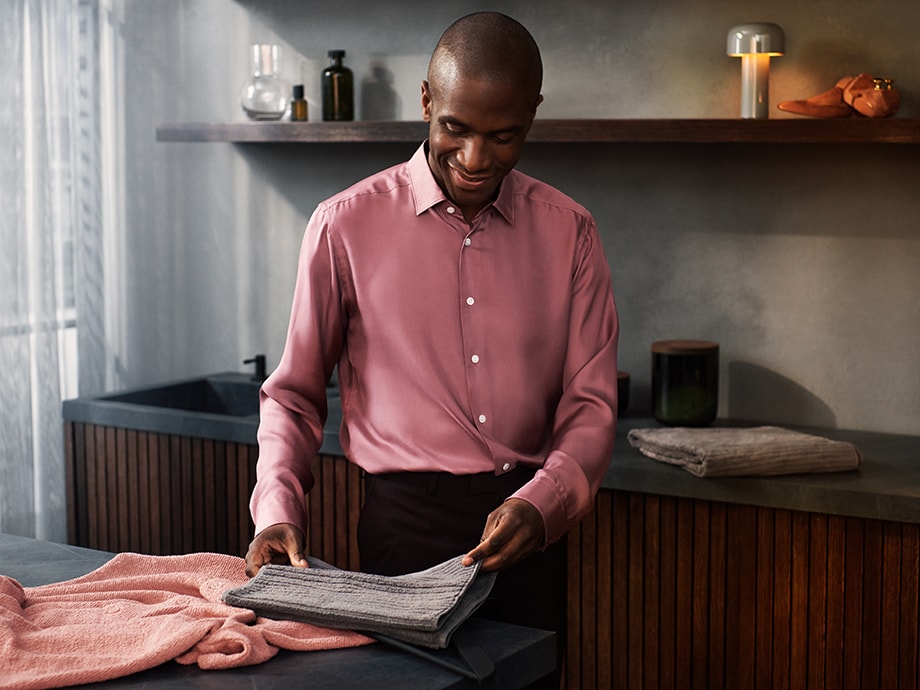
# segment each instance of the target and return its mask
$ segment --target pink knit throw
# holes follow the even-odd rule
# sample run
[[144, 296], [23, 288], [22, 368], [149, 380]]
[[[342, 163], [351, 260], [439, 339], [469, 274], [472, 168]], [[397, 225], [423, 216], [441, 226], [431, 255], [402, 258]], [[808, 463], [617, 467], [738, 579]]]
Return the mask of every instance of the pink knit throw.
[[186, 665], [196, 664], [202, 669], [223, 669], [261, 663], [275, 656], [280, 648], [302, 651], [340, 648], [368, 644], [372, 639], [350, 631], [333, 630], [304, 623], [263, 619], [250, 610], [221, 603], [222, 592], [247, 583], [242, 558], [212, 553], [200, 553], [177, 556], [153, 556], [122, 552], [93, 572], [65, 582], [25, 588], [9, 577], [0, 578], [0, 688], [37, 689], [98, 682], [135, 673], [173, 660]]

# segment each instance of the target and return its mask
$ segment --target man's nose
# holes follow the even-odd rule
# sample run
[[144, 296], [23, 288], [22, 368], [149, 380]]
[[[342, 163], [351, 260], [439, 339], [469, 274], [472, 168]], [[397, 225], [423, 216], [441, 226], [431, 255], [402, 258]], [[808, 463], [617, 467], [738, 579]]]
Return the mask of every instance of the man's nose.
[[488, 169], [491, 161], [491, 150], [484, 137], [472, 136], [466, 139], [459, 153], [460, 162], [467, 172], [472, 173]]

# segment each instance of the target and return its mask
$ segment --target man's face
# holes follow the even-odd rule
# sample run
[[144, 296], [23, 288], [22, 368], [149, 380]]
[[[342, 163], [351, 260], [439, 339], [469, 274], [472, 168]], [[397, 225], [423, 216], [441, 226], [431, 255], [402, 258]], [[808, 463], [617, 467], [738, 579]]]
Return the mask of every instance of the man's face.
[[422, 83], [422, 103], [424, 120], [429, 123], [429, 165], [437, 181], [449, 199], [460, 208], [469, 223], [482, 208], [492, 201], [503, 178], [517, 163], [541, 97], [534, 101], [531, 95], [516, 85], [497, 83], [453, 77], [432, 91], [427, 81]]

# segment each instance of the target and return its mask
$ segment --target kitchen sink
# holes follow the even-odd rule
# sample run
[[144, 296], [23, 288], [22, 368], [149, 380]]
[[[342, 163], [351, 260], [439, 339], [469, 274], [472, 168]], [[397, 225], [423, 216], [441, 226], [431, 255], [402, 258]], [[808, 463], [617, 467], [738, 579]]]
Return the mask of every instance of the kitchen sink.
[[259, 415], [259, 382], [234, 375], [217, 375], [209, 377], [103, 396], [98, 399], [103, 400], [193, 412], [240, 417], [250, 417]]
[[[226, 372], [64, 401], [62, 405], [62, 415], [65, 421], [108, 427], [124, 428], [151, 433], [177, 435], [255, 445], [257, 441], [259, 418], [259, 393], [261, 382], [253, 379], [251, 374]], [[324, 431], [323, 452], [330, 454], [342, 454], [339, 442], [339, 428], [342, 420], [341, 401], [337, 387], [327, 388], [328, 415]]]

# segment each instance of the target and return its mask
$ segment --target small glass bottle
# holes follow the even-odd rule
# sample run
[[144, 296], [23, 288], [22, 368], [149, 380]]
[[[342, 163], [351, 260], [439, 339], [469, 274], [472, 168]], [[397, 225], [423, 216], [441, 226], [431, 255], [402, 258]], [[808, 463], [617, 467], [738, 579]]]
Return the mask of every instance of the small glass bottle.
[[291, 105], [290, 103], [290, 117], [291, 121], [308, 121], [308, 103], [304, 97], [304, 87], [301, 83], [293, 86]]
[[270, 44], [253, 44], [250, 48], [251, 76], [244, 84], [241, 90], [241, 107], [249, 118], [255, 120], [277, 120], [283, 118], [288, 106], [288, 96], [291, 91], [290, 84], [278, 75], [278, 69], [280, 48], [276, 45]]
[[329, 50], [328, 55], [332, 60], [331, 64], [324, 69], [321, 82], [322, 88], [323, 121], [350, 121], [354, 119], [353, 93], [353, 75], [350, 69], [343, 66], [342, 61], [346, 54], [344, 50]]

